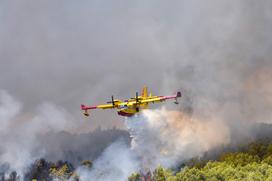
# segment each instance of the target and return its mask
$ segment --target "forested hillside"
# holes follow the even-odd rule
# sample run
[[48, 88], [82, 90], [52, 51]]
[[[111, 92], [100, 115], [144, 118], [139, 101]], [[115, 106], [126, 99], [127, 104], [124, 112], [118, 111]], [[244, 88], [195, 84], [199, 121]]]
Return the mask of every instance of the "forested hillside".
[[159, 167], [154, 171], [152, 173], [148, 173], [144, 175], [139, 173], [134, 173], [129, 177], [129, 181], [151, 180], [156, 181], [177, 181], [216, 180], [224, 181], [225, 180], [251, 180], [253, 181], [272, 180], [272, 143], [270, 139], [263, 139], [248, 144], [244, 146], [240, 146], [237, 151], [223, 151], [218, 157], [213, 160], [207, 160], [204, 158], [199, 159], [195, 158], [191, 160], [186, 163], [178, 170], [174, 170]]

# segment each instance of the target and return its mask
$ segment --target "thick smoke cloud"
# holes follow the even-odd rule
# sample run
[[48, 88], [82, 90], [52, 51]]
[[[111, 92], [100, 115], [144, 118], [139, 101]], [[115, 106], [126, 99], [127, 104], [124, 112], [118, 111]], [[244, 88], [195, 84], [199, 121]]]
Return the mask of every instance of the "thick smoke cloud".
[[9, 165], [11, 170], [15, 170], [21, 175], [25, 172], [28, 165], [29, 165], [36, 159], [43, 157], [45, 154], [43, 150], [37, 148], [42, 148], [37, 138], [40, 134], [44, 134], [49, 131], [57, 132], [65, 130], [70, 131], [76, 127], [75, 122], [69, 122], [70, 119], [65, 119], [66, 114], [60, 109], [57, 109], [54, 105], [48, 104], [41, 105], [38, 109], [37, 113], [34, 117], [30, 117], [21, 113], [21, 103], [16, 100], [12, 97], [5, 91], [1, 91], [0, 96], [0, 120], [2, 127], [1, 126], [0, 138], [1, 144], [0, 149], [1, 153], [0, 156], [1, 164], [6, 163]]
[[118, 140], [109, 146], [104, 152], [99, 159], [97, 159], [94, 163], [94, 167], [91, 171], [83, 167], [79, 167], [77, 171], [77, 175], [78, 173], [82, 181], [95, 180], [99, 181], [122, 180], [126, 180], [129, 175], [139, 169], [138, 160], [136, 157], [135, 152], [134, 154], [128, 146], [128, 145], [124, 144], [123, 140]]
[[[171, 93], [179, 89], [186, 91], [187, 102], [182, 102], [187, 109], [195, 108], [195, 112], [203, 112], [202, 108], [211, 109], [219, 106], [228, 109], [239, 105], [227, 105], [234, 100], [239, 104], [246, 98], [239, 89], [252, 73], [263, 67], [271, 68], [271, 2], [262, 0], [257, 2], [252, 0], [246, 1], [240, 0], [235, 2], [210, 0], [206, 1], [173, 1], [169, 2], [157, 1], [136, 1], [130, 2], [121, 0], [116, 2], [86, 1], [75, 2], [71, 1], [40, 1], [30, 0], [22, 1], [1, 1], [0, 8], [0, 41], [1, 71], [0, 82], [1, 87], [17, 97], [25, 104], [23, 111], [31, 113], [32, 109], [46, 101], [52, 102], [65, 108], [80, 119], [78, 104], [83, 103], [95, 104], [104, 102], [113, 94], [121, 98], [130, 97], [145, 84], [154, 90], [154, 93], [163, 94]], [[92, 126], [112, 127], [114, 125], [123, 127], [114, 111], [107, 116], [101, 111], [97, 111], [92, 118]], [[226, 115], [232, 115], [232, 110], [228, 110]]]
[[150, 170], [154, 170], [159, 165], [169, 168], [175, 168], [182, 162], [194, 157], [199, 157], [211, 149], [215, 149], [230, 143], [230, 132], [227, 125], [219, 119], [207, 120], [188, 115], [177, 111], [170, 111], [164, 108], [160, 109], [154, 110], [147, 110], [141, 115], [126, 119], [126, 124], [129, 130], [132, 140], [130, 147], [121, 140], [119, 140], [110, 145], [98, 159], [94, 163], [94, 167], [90, 171], [84, 167], [78, 167], [77, 172], [83, 181], [92, 180], [110, 181], [111, 180], [126, 180], [131, 173], [138, 171], [145, 173]]
[[127, 146], [130, 141], [127, 131], [114, 129], [108, 130], [104, 130], [98, 129], [91, 133], [79, 134], [73, 134], [76, 133], [81, 132], [81, 126], [83, 123], [79, 121], [71, 121], [71, 115], [66, 110], [51, 103], [45, 103], [39, 106], [35, 109], [34, 116], [26, 115], [22, 112], [23, 106], [19, 101], [14, 98], [6, 91], [0, 91], [0, 125], [1, 123], [0, 139], [1, 143], [0, 148], [0, 173], [10, 172], [15, 170], [20, 176], [29, 171], [28, 168], [36, 159], [45, 158], [49, 161], [54, 162], [61, 159], [72, 163], [76, 166], [83, 160], [88, 159], [93, 160], [97, 158], [105, 148], [117, 139], [122, 138], [122, 143]]
[[183, 113], [175, 111], [169, 111], [164, 108], [153, 111], [145, 111], [143, 116], [137, 117], [132, 120], [127, 120], [127, 123], [133, 138], [131, 147], [141, 158], [142, 167], [154, 169], [159, 165], [162, 165], [168, 168], [177, 166], [180, 162], [193, 157], [199, 156], [211, 149], [225, 145], [230, 143], [230, 133], [228, 127], [221, 120], [215, 119], [214, 120], [210, 119], [206, 120], [202, 118], [193, 117]]

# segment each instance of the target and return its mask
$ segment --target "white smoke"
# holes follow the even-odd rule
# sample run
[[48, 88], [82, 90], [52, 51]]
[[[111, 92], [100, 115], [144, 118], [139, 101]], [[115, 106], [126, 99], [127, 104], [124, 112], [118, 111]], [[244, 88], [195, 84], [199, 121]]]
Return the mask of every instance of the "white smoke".
[[12, 98], [6, 91], [2, 90], [0, 90], [0, 121], [1, 125], [0, 130], [1, 132], [5, 132], [8, 128], [10, 124], [10, 120], [16, 116], [20, 111], [21, 107], [21, 104], [17, 101]]
[[132, 139], [131, 146], [129, 147], [119, 140], [111, 145], [106, 150], [94, 163], [94, 168], [90, 171], [83, 168], [78, 168], [78, 173], [83, 181], [96, 180], [106, 181], [114, 180], [125, 180], [132, 172], [142, 170], [153, 169], [160, 165], [167, 167], [173, 167], [185, 160], [193, 157], [200, 156], [205, 152], [213, 148], [229, 143], [230, 137], [228, 127], [221, 120], [213, 119], [208, 119], [208, 120], [196, 118], [177, 111], [170, 111], [164, 108], [160, 109], [154, 110], [147, 110], [140, 114], [125, 120], [126, 124], [130, 132]]
[[142, 115], [126, 121], [133, 138], [131, 147], [141, 158], [142, 163], [144, 167], [151, 168], [153, 169], [159, 165], [167, 167], [171, 167], [175, 166], [182, 161], [193, 157], [198, 156], [211, 149], [224, 144], [228, 144], [230, 140], [230, 137], [228, 128], [222, 121], [211, 118], [208, 120], [196, 118], [177, 111], [170, 111], [164, 108], [156, 110], [145, 110]]
[[139, 169], [138, 165], [138, 161], [135, 154], [134, 153], [122, 140], [118, 140], [110, 145], [98, 159], [94, 162], [94, 166], [91, 171], [89, 171], [82, 167], [77, 170], [77, 172], [80, 176], [81, 181], [103, 181], [122, 180], [126, 180], [127, 177], [133, 172], [138, 170]]
[[0, 91], [0, 122], [1, 126], [0, 131], [0, 156], [1, 164], [5, 163], [9, 165], [10, 171], [15, 171], [22, 176], [27, 171], [27, 167], [35, 160], [44, 156], [45, 151], [40, 149], [41, 146], [37, 137], [39, 135], [51, 131], [59, 132], [64, 130], [69, 131], [73, 129], [71, 128], [76, 128], [75, 121], [71, 121], [71, 119], [66, 118], [70, 115], [62, 109], [54, 105], [49, 103], [45, 103], [38, 107], [35, 113], [35, 115], [31, 114], [24, 114], [19, 111], [22, 109], [22, 104], [11, 96], [5, 91]]

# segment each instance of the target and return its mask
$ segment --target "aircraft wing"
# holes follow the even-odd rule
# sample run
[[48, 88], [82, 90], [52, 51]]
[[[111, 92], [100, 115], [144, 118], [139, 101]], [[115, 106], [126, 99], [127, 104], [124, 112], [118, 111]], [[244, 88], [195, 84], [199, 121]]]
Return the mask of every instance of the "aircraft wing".
[[113, 104], [105, 104], [94, 106], [86, 106], [82, 104], [81, 106], [81, 110], [85, 111], [84, 112], [84, 115], [87, 116], [89, 116], [88, 110], [93, 109], [111, 109], [115, 107]]
[[83, 110], [96, 109], [109, 109], [114, 108], [113, 104], [104, 104], [100, 105], [94, 106], [89, 106], [81, 105], [81, 109]]
[[110, 109], [114, 108], [113, 104], [102, 104], [104, 105], [100, 105], [96, 106], [96, 108], [105, 109]]
[[180, 97], [181, 97], [181, 93], [179, 92], [176, 93], [178, 94], [171, 96], [160, 96], [152, 98], [148, 98], [140, 101], [140, 103], [151, 103], [160, 102], [170, 99], [176, 99]]
[[153, 97], [155, 98], [151, 98], [145, 99], [140, 101], [140, 103], [152, 103], [159, 102], [163, 101], [163, 98], [161, 97]]

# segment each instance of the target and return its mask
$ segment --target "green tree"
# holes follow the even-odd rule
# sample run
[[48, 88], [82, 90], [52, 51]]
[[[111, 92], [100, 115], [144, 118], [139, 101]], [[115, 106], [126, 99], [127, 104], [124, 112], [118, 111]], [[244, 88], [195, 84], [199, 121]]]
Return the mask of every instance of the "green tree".
[[138, 172], [134, 172], [136, 173], [133, 173], [129, 176], [128, 181], [140, 181], [141, 177], [141, 176]]
[[153, 175], [152, 180], [157, 181], [165, 181], [172, 176], [172, 171], [168, 169], [169, 170], [162, 168], [164, 167], [159, 166], [153, 173]]

